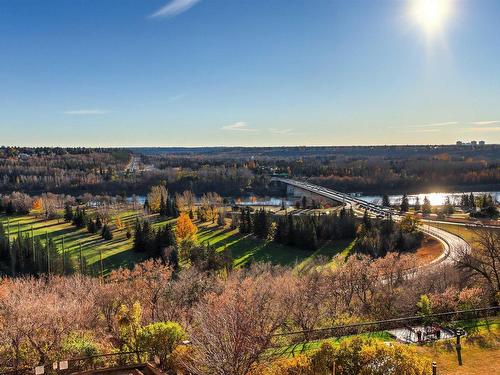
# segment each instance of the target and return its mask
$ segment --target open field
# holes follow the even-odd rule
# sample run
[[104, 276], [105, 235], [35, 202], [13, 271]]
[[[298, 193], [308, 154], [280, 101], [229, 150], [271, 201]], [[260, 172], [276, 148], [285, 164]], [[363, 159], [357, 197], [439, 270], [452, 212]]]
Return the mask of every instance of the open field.
[[[441, 223], [425, 222], [430, 225], [449, 232], [461, 237], [466, 241], [470, 243], [475, 242], [477, 234], [477, 230], [479, 229], [467, 227], [463, 225], [458, 225]], [[495, 228], [491, 230], [496, 230]]]
[[[0, 221], [4, 226], [6, 232], [10, 232], [11, 238], [17, 237], [18, 233], [34, 235], [40, 237], [44, 243], [46, 236], [54, 241], [59, 250], [62, 248], [63, 237], [64, 239], [64, 247], [66, 252], [76, 259], [79, 255], [80, 247], [88, 265], [91, 266], [99, 262], [102, 252], [103, 264], [103, 270], [105, 274], [115, 268], [129, 266], [144, 259], [144, 255], [132, 251], [132, 239], [126, 239], [126, 229], [113, 228], [113, 238], [110, 242], [102, 239], [99, 233], [93, 234], [88, 233], [86, 228], [78, 229], [69, 223], [65, 222], [61, 219], [44, 220], [33, 215], [16, 216], [8, 217], [2, 214]], [[127, 211], [117, 214], [124, 226], [133, 225], [137, 217], [137, 213], [133, 211]]]
[[438, 374], [443, 375], [472, 375], [499, 374], [500, 352], [500, 325], [497, 323], [486, 327], [479, 328], [479, 331], [469, 337], [462, 339], [462, 355], [463, 365], [459, 367], [455, 345], [455, 340], [448, 340], [441, 342], [417, 347], [417, 351], [431, 360], [436, 362], [438, 367]]
[[[418, 353], [437, 363], [438, 369], [438, 374], [445, 375], [453, 375], [457, 374], [462, 375], [499, 374], [498, 365], [500, 362], [500, 320], [497, 318], [491, 318], [485, 326], [486, 321], [477, 321], [471, 324], [462, 326], [469, 332], [469, 337], [462, 338], [462, 354], [463, 366], [458, 366], [457, 354], [455, 346], [455, 339], [441, 341], [419, 346], [412, 345]], [[323, 343], [328, 342], [334, 346], [338, 346], [342, 342], [354, 337], [369, 338], [372, 340], [386, 342], [395, 342], [395, 338], [385, 331], [366, 333], [359, 335], [313, 341], [292, 345], [278, 349], [279, 355], [287, 357], [291, 357], [317, 350], [320, 348]]]
[[[0, 215], [0, 221], [13, 240], [20, 232], [24, 235], [33, 233], [35, 237], [39, 236], [44, 243], [46, 236], [54, 241], [60, 252], [62, 248], [63, 238], [65, 251], [75, 259], [79, 257], [80, 247], [89, 267], [98, 267], [101, 255], [103, 260], [103, 271], [105, 275], [113, 269], [130, 266], [145, 259], [146, 255], [132, 251], [133, 239], [126, 239], [126, 226], [132, 227], [139, 214], [139, 211], [125, 211], [117, 214], [123, 225], [123, 229], [118, 229], [113, 225], [113, 238], [110, 242], [103, 240], [99, 234], [89, 234], [86, 228], [79, 229], [61, 219], [45, 220], [32, 214], [28, 215], [8, 217], [4, 215]], [[241, 236], [238, 229], [222, 228], [213, 224], [197, 223], [199, 227], [198, 238], [199, 243], [209, 243], [221, 251], [225, 247], [230, 248], [234, 261], [234, 267], [242, 267], [254, 261], [263, 261], [275, 264], [303, 267], [320, 257], [333, 258], [332, 265], [344, 260], [355, 242], [349, 240], [331, 241], [312, 252], [271, 242], [266, 242], [249, 235]], [[173, 220], [160, 220], [157, 214], [149, 217], [153, 222], [153, 226], [157, 227]]]
[[276, 264], [302, 267], [320, 257], [334, 258], [336, 255], [341, 254], [347, 250], [346, 256], [349, 250], [354, 245], [353, 241], [349, 240], [330, 241], [322, 246], [317, 250], [313, 252], [271, 242], [266, 242], [258, 239], [250, 235], [243, 236], [239, 234], [238, 229], [222, 228], [212, 225], [203, 224], [199, 226], [198, 238], [201, 243], [209, 243], [220, 250], [227, 246], [231, 251], [234, 261], [234, 267], [240, 267], [246, 265], [250, 262], [257, 261], [269, 262]]

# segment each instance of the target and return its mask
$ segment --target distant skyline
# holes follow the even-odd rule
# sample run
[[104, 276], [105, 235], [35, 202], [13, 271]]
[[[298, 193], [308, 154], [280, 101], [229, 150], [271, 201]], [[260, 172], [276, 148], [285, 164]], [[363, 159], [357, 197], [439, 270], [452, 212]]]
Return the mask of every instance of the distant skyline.
[[0, 144], [27, 146], [166, 146], [245, 146], [443, 144], [474, 140], [500, 144], [500, 0], [253, 0], [1, 0], [0, 8]]

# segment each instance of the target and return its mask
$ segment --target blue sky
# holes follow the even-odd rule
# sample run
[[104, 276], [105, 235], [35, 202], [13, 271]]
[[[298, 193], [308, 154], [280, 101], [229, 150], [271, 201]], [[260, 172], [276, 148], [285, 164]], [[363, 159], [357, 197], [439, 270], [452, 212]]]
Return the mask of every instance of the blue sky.
[[48, 0], [0, 0], [0, 144], [22, 145], [149, 146], [258, 145], [320, 145], [453, 143], [457, 140], [482, 139], [500, 144], [500, 0], [452, 0], [453, 12], [438, 34], [429, 37], [408, 13], [412, 0]]

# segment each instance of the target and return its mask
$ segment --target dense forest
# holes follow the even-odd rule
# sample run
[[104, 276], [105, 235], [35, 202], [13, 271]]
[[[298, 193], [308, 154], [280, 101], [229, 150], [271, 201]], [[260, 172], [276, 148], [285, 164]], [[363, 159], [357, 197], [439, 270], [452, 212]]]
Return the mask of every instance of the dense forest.
[[[137, 149], [131, 150], [118, 149], [0, 148], [0, 192], [7, 193], [18, 191], [35, 194], [43, 192], [61, 193], [77, 195], [85, 193], [119, 195], [145, 194], [150, 186], [166, 181], [171, 191], [180, 192], [189, 190], [199, 195], [212, 191], [224, 196], [267, 195], [271, 193], [269, 189], [269, 176], [277, 173], [307, 179], [314, 183], [346, 192], [385, 193], [412, 193], [416, 192], [494, 190], [500, 185], [500, 146], [492, 145], [473, 148], [469, 146], [435, 146], [339, 147], [268, 148]], [[135, 169], [130, 165], [132, 159], [139, 159], [142, 167]]]

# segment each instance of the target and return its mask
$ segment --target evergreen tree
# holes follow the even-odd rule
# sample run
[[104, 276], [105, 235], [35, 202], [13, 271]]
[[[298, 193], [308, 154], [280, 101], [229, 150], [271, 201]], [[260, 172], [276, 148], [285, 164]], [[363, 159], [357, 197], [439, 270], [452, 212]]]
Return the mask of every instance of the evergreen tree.
[[91, 219], [88, 221], [87, 228], [88, 232], [92, 234], [97, 233], [98, 229], [97, 231], [96, 223]]
[[96, 230], [98, 231], [102, 229], [103, 228], [103, 224], [101, 219], [100, 216], [97, 216], [95, 223]]
[[461, 201], [460, 205], [463, 210], [465, 211], [469, 210], [470, 206], [469, 201], [469, 197], [468, 195], [464, 193], [461, 197]]
[[159, 213], [161, 217], [167, 216], [167, 205], [166, 203], [163, 195], [161, 195], [160, 202], [160, 204]]
[[12, 201], [9, 201], [6, 206], [5, 211], [6, 215], [10, 216], [14, 214], [15, 212], [15, 210]]
[[79, 207], [78, 206], [74, 214], [73, 221], [73, 225], [74, 225], [78, 228], [84, 228], [87, 226], [88, 220], [89, 219], [85, 211], [86, 210]]
[[108, 241], [113, 239], [113, 235], [111, 230], [109, 226], [106, 224], [105, 224], [102, 229], [101, 235], [104, 240]]
[[428, 215], [432, 212], [432, 207], [430, 203], [430, 201], [426, 195], [424, 198], [422, 209], [423, 214]]
[[414, 207], [415, 211], [420, 211], [421, 209], [420, 199], [417, 195]]
[[141, 223], [137, 219], [135, 226], [133, 245], [134, 250], [138, 252], [143, 252], [146, 250], [142, 227]]
[[365, 230], [370, 230], [372, 227], [371, 219], [370, 218], [367, 210], [364, 211], [363, 220], [363, 226]]
[[68, 201], [65, 205], [64, 210], [64, 220], [67, 222], [72, 222], [73, 220], [73, 210]]
[[390, 203], [389, 196], [386, 194], [384, 194], [382, 198], [382, 205], [385, 207], [390, 207]]
[[443, 209], [443, 210], [446, 215], [450, 215], [454, 213], [454, 208], [452, 204], [449, 196], [447, 196], [445, 202]]
[[471, 192], [469, 196], [469, 209], [472, 213], [473, 212], [476, 210], [476, 204], [474, 194]]
[[408, 198], [406, 194], [404, 194], [402, 198], [401, 204], [400, 207], [400, 211], [403, 212], [408, 212], [409, 210], [409, 203]]

